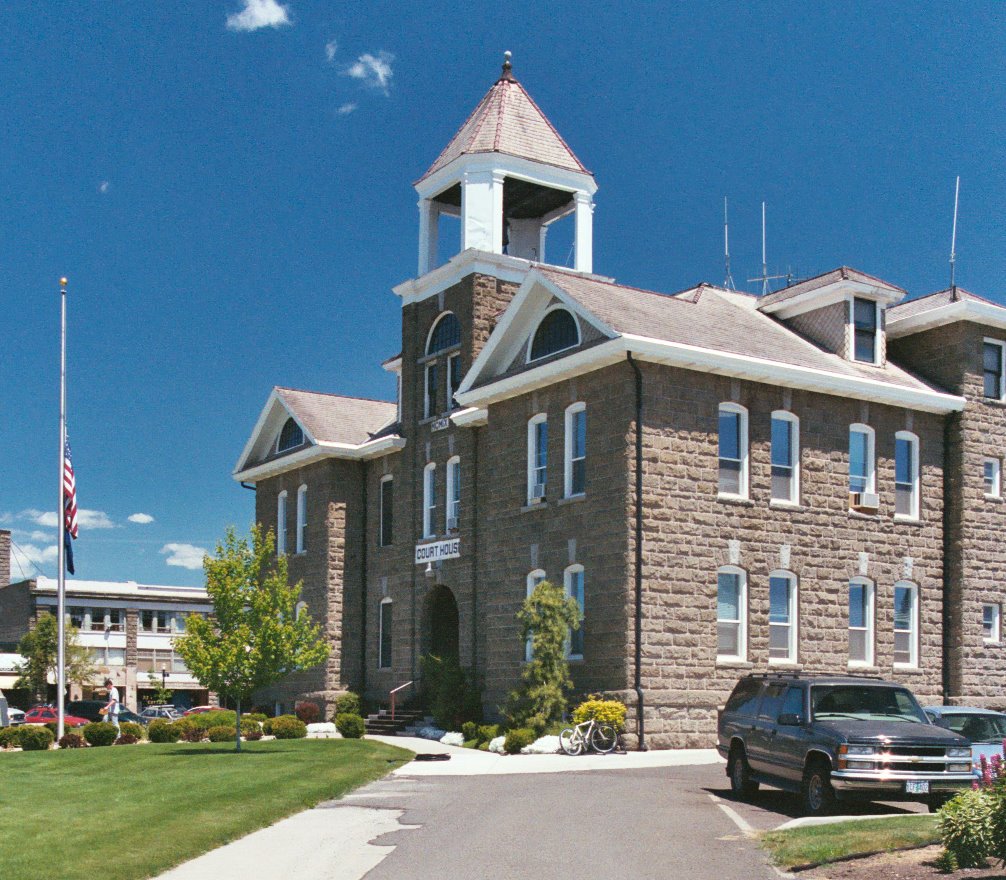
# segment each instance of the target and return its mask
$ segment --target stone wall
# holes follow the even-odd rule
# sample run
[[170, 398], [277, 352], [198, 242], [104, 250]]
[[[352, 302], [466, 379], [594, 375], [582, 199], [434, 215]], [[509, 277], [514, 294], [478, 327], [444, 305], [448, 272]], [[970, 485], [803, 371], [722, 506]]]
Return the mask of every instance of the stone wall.
[[14, 652], [18, 643], [34, 624], [34, 602], [30, 591], [33, 581], [23, 581], [18, 583], [0, 586], [0, 651]]

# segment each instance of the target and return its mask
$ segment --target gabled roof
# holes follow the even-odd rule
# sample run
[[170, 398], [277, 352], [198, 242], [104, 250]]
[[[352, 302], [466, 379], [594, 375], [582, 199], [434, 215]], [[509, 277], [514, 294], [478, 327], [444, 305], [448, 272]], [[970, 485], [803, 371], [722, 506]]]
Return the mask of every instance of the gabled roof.
[[503, 73], [420, 180], [429, 177], [462, 155], [480, 153], [497, 152], [585, 174], [591, 174], [575, 155], [520, 83], [512, 76], [509, 60], [504, 64]]
[[1006, 307], [956, 286], [901, 303], [887, 310], [887, 335], [893, 338], [949, 324], [958, 321], [967, 320], [1006, 330]]
[[835, 269], [796, 283], [759, 298], [759, 308], [763, 309], [802, 297], [815, 291], [845, 282], [862, 285], [899, 298], [907, 293], [904, 289], [876, 277], [847, 266], [842, 266]]
[[[240, 481], [253, 481], [326, 458], [366, 459], [403, 448], [405, 441], [397, 435], [397, 407], [396, 403], [286, 388], [277, 386], [272, 391], [235, 467], [234, 478]], [[276, 437], [288, 418], [293, 418], [303, 430], [305, 438], [303, 445], [281, 452], [276, 451]]]

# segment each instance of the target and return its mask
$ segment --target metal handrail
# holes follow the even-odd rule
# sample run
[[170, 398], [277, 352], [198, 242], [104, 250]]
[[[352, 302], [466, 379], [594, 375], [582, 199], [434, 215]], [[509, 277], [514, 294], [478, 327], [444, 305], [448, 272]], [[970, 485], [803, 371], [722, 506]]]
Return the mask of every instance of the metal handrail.
[[395, 721], [396, 694], [400, 691], [414, 684], [414, 681], [409, 681], [393, 689], [389, 692], [391, 721]]

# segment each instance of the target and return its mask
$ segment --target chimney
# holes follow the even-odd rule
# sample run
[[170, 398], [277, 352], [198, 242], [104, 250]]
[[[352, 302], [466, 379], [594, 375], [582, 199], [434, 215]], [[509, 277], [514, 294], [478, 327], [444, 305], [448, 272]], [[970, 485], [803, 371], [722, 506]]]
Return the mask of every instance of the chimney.
[[0, 530], [0, 588], [5, 587], [10, 582], [11, 562], [11, 532], [8, 530]]

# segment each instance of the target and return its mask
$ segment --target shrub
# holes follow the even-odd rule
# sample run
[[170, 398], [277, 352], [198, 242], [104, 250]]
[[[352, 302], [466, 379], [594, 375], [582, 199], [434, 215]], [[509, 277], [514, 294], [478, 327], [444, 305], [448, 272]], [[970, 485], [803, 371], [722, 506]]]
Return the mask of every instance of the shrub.
[[59, 748], [63, 749], [78, 748], [84, 748], [87, 744], [83, 736], [77, 733], [67, 732], [58, 742]]
[[494, 724], [492, 725], [480, 725], [477, 730], [477, 737], [476, 737], [480, 744], [489, 742], [499, 735], [499, 726]]
[[158, 719], [151, 722], [147, 729], [147, 733], [151, 742], [156, 743], [176, 743], [180, 737], [181, 729], [177, 723], [167, 721], [163, 719]]
[[137, 741], [145, 737], [145, 728], [141, 725], [135, 722], [127, 722], [120, 722], [120, 735], [130, 735], [135, 737]]
[[232, 741], [236, 739], [236, 728], [231, 726], [220, 725], [209, 728], [206, 732], [207, 737], [211, 742], [218, 743]]
[[337, 729], [342, 736], [346, 738], [361, 738], [365, 732], [365, 724], [364, 720], [360, 715], [353, 713], [342, 713], [336, 716], [336, 725]]
[[242, 715], [241, 728], [241, 735], [246, 738], [260, 739], [262, 735], [261, 725], [258, 721], [252, 720], [248, 720]]
[[261, 712], [242, 713], [242, 720], [254, 721], [261, 724], [267, 720], [269, 716]]
[[55, 739], [54, 734], [46, 727], [30, 725], [26, 725], [18, 728], [15, 744], [20, 746], [24, 751], [48, 750], [52, 745]]
[[994, 845], [992, 812], [995, 795], [983, 790], [966, 790], [959, 793], [940, 810], [939, 827], [943, 846], [960, 868], [983, 867]]
[[112, 745], [116, 738], [118, 733], [114, 726], [105, 722], [93, 722], [84, 726], [82, 732], [84, 737], [90, 745], [95, 747]]
[[271, 726], [273, 735], [278, 739], [293, 739], [306, 737], [307, 731], [306, 725], [296, 717], [290, 716], [282, 716], [273, 720]]
[[460, 728], [465, 741], [477, 740], [478, 725], [472, 721], [465, 721]]
[[265, 735], [274, 735], [273, 724], [280, 719], [286, 719], [299, 720], [293, 715], [286, 714], [267, 719], [262, 724], [262, 730]]
[[534, 742], [536, 738], [535, 730], [528, 728], [518, 728], [507, 731], [504, 743], [504, 749], [507, 754], [518, 754], [522, 748]]
[[17, 744], [17, 735], [20, 728], [10, 726], [5, 728], [0, 729], [0, 748], [14, 748]]
[[192, 725], [183, 725], [180, 730], [180, 739], [185, 742], [195, 743], [202, 742], [206, 735], [206, 730], [198, 726]]
[[321, 711], [316, 703], [307, 701], [297, 702], [295, 706], [295, 713], [298, 719], [306, 725], [319, 722], [321, 719]]
[[433, 655], [426, 655], [421, 660], [424, 687], [431, 705], [431, 712], [438, 726], [446, 730], [458, 730], [465, 721], [480, 721], [482, 717], [481, 697], [478, 690], [469, 679], [455, 658], [440, 658]]
[[139, 738], [132, 733], [122, 732], [117, 738], [112, 745], [118, 746], [135, 744], [139, 742]]
[[592, 718], [600, 723], [610, 724], [619, 733], [624, 732], [627, 709], [623, 703], [617, 700], [609, 700], [603, 699], [598, 695], [591, 695], [588, 699], [581, 703], [573, 710], [572, 719], [574, 724], [580, 724]]
[[355, 692], [349, 691], [336, 698], [334, 708], [333, 718], [342, 714], [349, 714], [362, 715], [362, 707], [361, 698]]
[[181, 723], [205, 731], [217, 726], [236, 726], [236, 712], [232, 710], [219, 709], [185, 716]]
[[959, 867], [953, 854], [945, 848], [934, 861], [934, 865], [940, 873], [947, 874], [955, 873]]

